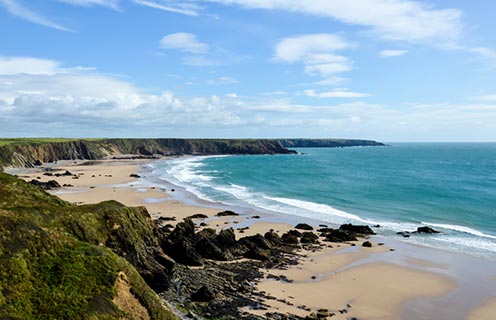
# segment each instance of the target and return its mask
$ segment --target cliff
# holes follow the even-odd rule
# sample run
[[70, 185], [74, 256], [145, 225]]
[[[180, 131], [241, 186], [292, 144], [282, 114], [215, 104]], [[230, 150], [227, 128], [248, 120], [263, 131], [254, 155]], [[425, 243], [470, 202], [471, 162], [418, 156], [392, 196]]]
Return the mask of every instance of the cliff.
[[286, 154], [297, 153], [286, 148], [324, 147], [376, 146], [385, 146], [381, 143], [367, 140], [324, 139], [282, 139], [278, 140], [272, 139], [94, 139], [90, 140], [52, 139], [24, 139], [4, 140], [0, 140], [0, 167], [31, 167], [43, 163], [61, 160], [93, 160], [111, 156], [128, 155], [150, 156], [155, 155], [203, 155], [236, 154], [240, 155], [253, 154]]
[[153, 234], [154, 228], [153, 222], [144, 208], [128, 208], [116, 202], [106, 202], [96, 205], [74, 206], [8, 174], [0, 173], [0, 319], [41, 319], [49, 316], [55, 319], [127, 319], [131, 318], [154, 319], [175, 319], [174, 315], [164, 307], [149, 285], [165, 289], [168, 285], [169, 273], [174, 262], [164, 254]]
[[289, 154], [294, 152], [287, 149], [277, 140], [237, 139], [110, 139], [88, 140], [73, 140], [54, 142], [39, 142], [34, 138], [32, 141], [15, 141], [8, 144], [0, 145], [0, 166], [31, 167], [39, 163], [52, 162], [59, 160], [66, 160], [85, 159], [92, 160], [110, 156], [116, 156], [126, 154], [149, 156], [154, 155], [207, 155], [230, 154]]
[[342, 139], [281, 139], [280, 142], [284, 147], [289, 148], [315, 148], [319, 147], [328, 148], [350, 147], [363, 146], [386, 146], [385, 144], [378, 142], [370, 140], [364, 140]]

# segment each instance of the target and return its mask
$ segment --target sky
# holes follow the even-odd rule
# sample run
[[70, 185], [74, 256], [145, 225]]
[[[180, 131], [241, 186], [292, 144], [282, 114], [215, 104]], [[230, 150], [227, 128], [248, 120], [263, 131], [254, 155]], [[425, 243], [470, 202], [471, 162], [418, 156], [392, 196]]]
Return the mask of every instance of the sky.
[[435, 1], [389, 0], [76, 0], [0, 0], [0, 137], [189, 137], [212, 138], [358, 138], [385, 141], [496, 141], [496, 18], [496, 1], [439, 0]]

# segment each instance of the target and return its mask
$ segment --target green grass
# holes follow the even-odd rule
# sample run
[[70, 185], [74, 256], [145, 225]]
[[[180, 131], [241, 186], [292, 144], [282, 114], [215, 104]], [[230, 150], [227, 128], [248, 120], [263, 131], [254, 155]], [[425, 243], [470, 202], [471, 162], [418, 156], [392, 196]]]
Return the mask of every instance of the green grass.
[[[133, 293], [148, 311], [153, 319], [175, 319], [174, 315], [164, 308], [158, 298], [131, 264], [119, 255], [119, 250], [111, 250], [102, 244], [110, 244], [115, 249], [123, 243], [117, 241], [115, 232], [122, 231], [125, 236], [118, 237], [127, 239], [126, 247], [143, 246], [139, 242], [142, 237], [151, 237], [151, 230], [147, 225], [148, 221], [138, 208], [128, 208], [114, 201], [84, 206], [74, 206], [31, 185], [12, 176], [0, 172], [0, 319], [121, 319], [124, 313], [111, 301], [116, 294], [114, 285], [118, 272], [123, 271], [129, 279]], [[122, 230], [112, 230], [113, 226], [118, 224]]]
[[67, 142], [83, 140], [88, 141], [92, 141], [103, 140], [100, 138], [46, 138], [0, 138], [0, 146], [1, 146], [18, 143], [48, 143]]

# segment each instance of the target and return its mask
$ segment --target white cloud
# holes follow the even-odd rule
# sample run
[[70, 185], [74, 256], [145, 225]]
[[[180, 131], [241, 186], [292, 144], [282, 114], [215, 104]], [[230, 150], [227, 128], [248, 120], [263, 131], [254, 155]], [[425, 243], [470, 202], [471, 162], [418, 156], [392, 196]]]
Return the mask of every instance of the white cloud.
[[245, 8], [272, 10], [282, 10], [307, 14], [334, 19], [347, 24], [359, 25], [367, 27], [374, 33], [385, 39], [415, 42], [428, 42], [435, 45], [453, 45], [457, 43], [462, 31], [461, 18], [462, 12], [458, 9], [437, 9], [430, 5], [419, 1], [401, 0], [320, 0], [305, 1], [297, 0], [207, 0], [211, 2], [222, 3], [228, 5], [238, 5]]
[[[52, 127], [56, 134], [89, 132], [93, 136], [105, 131], [125, 135], [123, 128], [144, 128], [149, 130], [153, 127], [162, 128], [166, 125], [181, 128], [222, 128], [256, 121], [254, 117], [241, 116], [232, 111], [237, 106], [231, 97], [221, 98], [215, 95], [208, 97], [181, 98], [168, 91], [157, 94], [146, 93], [132, 84], [117, 77], [99, 74], [92, 71], [83, 71], [77, 68], [61, 68], [59, 62], [34, 58], [23, 58], [11, 57], [0, 60], [0, 125], [3, 133], [10, 132], [27, 133], [26, 128], [30, 128], [30, 135], [46, 131], [48, 127]], [[28, 61], [32, 67], [18, 65], [20, 61]]]
[[382, 57], [396, 57], [404, 55], [408, 53], [408, 51], [406, 50], [383, 50], [379, 52], [379, 55]]
[[227, 96], [226, 97], [235, 99], [239, 97], [238, 96], [236, 93], [229, 93], [225, 95]]
[[175, 33], [164, 36], [160, 41], [160, 47], [163, 49], [174, 49], [183, 51], [195, 54], [205, 54], [208, 50], [208, 45], [197, 40], [196, 36], [194, 34], [182, 32], [178, 32], [180, 33]]
[[205, 82], [208, 85], [219, 85], [232, 84], [239, 83], [239, 81], [238, 80], [231, 77], [225, 76], [214, 79], [210, 79]]
[[303, 63], [305, 72], [310, 75], [323, 77], [326, 82], [335, 82], [336, 74], [347, 72], [352, 70], [352, 61], [342, 55], [338, 55], [334, 52], [354, 47], [355, 45], [346, 41], [344, 38], [334, 34], [309, 34], [290, 37], [281, 40], [276, 46], [274, 60], [289, 63]]
[[496, 60], [496, 51], [490, 48], [484, 47], [476, 47], [472, 48], [468, 48], [468, 51], [479, 55], [485, 58], [492, 60]]
[[61, 71], [59, 63], [55, 61], [50, 60], [27, 57], [12, 57], [14, 58], [4, 57], [0, 56], [0, 75], [30, 74], [39, 75], [52, 75], [56, 73]]
[[298, 62], [304, 60], [308, 61], [310, 63], [332, 62], [341, 60], [344, 58], [327, 53], [346, 49], [351, 45], [339, 35], [323, 33], [321, 34], [316, 34], [300, 35], [283, 39], [277, 44], [276, 49], [275, 58], [278, 60], [290, 63]]
[[474, 96], [474, 100], [478, 101], [489, 102], [496, 102], [496, 94], [486, 94], [488, 95], [483, 95], [475, 97]]
[[282, 90], [278, 90], [276, 91], [266, 92], [262, 93], [262, 95], [271, 96], [279, 96], [286, 95], [289, 93], [287, 92]]
[[24, 20], [37, 24], [59, 30], [63, 31], [74, 32], [74, 30], [65, 27], [54, 22], [23, 6], [22, 6], [18, 0], [0, 0], [0, 4], [12, 15], [16, 16]]
[[82, 6], [95, 6], [95, 5], [107, 7], [116, 10], [120, 11], [119, 5], [119, 1], [117, 0], [58, 0], [56, 1], [73, 5]]
[[192, 16], [198, 16], [201, 9], [202, 8], [193, 3], [189, 3], [183, 2], [162, 0], [157, 2], [152, 0], [131, 0], [136, 4], [164, 11]]
[[369, 94], [362, 93], [349, 91], [348, 89], [335, 89], [331, 91], [323, 92], [317, 92], [313, 89], [309, 89], [304, 91], [304, 93], [306, 96], [318, 98], [361, 98], [369, 96]]

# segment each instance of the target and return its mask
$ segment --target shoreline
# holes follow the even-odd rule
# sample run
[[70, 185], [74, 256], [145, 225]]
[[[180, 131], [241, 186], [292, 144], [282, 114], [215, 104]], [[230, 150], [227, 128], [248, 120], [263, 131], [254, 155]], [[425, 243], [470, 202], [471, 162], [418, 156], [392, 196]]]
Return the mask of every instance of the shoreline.
[[[358, 318], [376, 319], [419, 319], [418, 309], [420, 308], [424, 317], [427, 312], [431, 319], [442, 319], [450, 315], [470, 314], [487, 314], [496, 311], [495, 303], [489, 303], [491, 296], [496, 294], [490, 287], [470, 285], [467, 280], [479, 281], [486, 276], [495, 278], [496, 273], [489, 272], [495, 263], [442, 250], [408, 244], [380, 236], [372, 236], [371, 241], [385, 243], [384, 247], [374, 246], [371, 251], [358, 246], [324, 249], [321, 257], [313, 257], [311, 252], [304, 253], [310, 256], [309, 260], [322, 261], [311, 267], [304, 261], [297, 266], [283, 272], [288, 272], [288, 278], [293, 277], [300, 280], [290, 284], [263, 279], [259, 284], [261, 290], [275, 290], [272, 294], [281, 296], [283, 291], [299, 289], [293, 295], [301, 291], [307, 295], [316, 288], [336, 290], [336, 286], [342, 289], [337, 292], [347, 292], [348, 301], [354, 301], [352, 310]], [[282, 216], [277, 214], [271, 215], [261, 210], [232, 207], [224, 204], [212, 203], [199, 199], [169, 182], [157, 183], [130, 177], [131, 174], [147, 175], [145, 166], [151, 160], [100, 160], [91, 165], [81, 165], [88, 161], [74, 162], [60, 162], [52, 168], [63, 168], [80, 175], [78, 179], [71, 177], [63, 177], [53, 178], [61, 184], [71, 184], [75, 187], [66, 188], [53, 193], [65, 200], [76, 203], [94, 203], [111, 199], [116, 200], [130, 206], [145, 206], [155, 220], [164, 215], [177, 217], [175, 223], [192, 214], [202, 213], [210, 217], [204, 221], [211, 227], [218, 230], [233, 226], [237, 237], [265, 232], [272, 228], [281, 232], [289, 230], [298, 222], [305, 222], [316, 226], [319, 221], [290, 215]], [[376, 282], [368, 283], [363, 279], [358, 286], [351, 278], [346, 278], [347, 274], [358, 275], [364, 279], [381, 279], [380, 284], [385, 284], [390, 277], [399, 288], [409, 288], [405, 291], [377, 286]], [[383, 290], [381, 296], [389, 296], [388, 304], [382, 305], [377, 301], [357, 298], [365, 292], [375, 292]], [[331, 266], [326, 271], [340, 275], [337, 280], [332, 276], [323, 276], [312, 282], [308, 282], [312, 274], [319, 274], [318, 270], [328, 259]], [[211, 218], [222, 209], [232, 209], [240, 212], [241, 216], [233, 218]], [[17, 172], [28, 180], [39, 176], [43, 182], [53, 177], [40, 176], [40, 172], [31, 172], [25, 173]], [[432, 305], [434, 303], [451, 307], [449, 314]], [[465, 267], [476, 262], [479, 276], [473, 275], [474, 271]], [[312, 310], [325, 307], [325, 301], [321, 301], [313, 306]], [[297, 308], [283, 309], [288, 312], [299, 313]], [[434, 282], [437, 284], [434, 288], [425, 288]], [[345, 315], [337, 315], [336, 319], [346, 319]], [[423, 285], [412, 288], [411, 282]], [[347, 286], [356, 287], [355, 291], [346, 289]], [[255, 215], [259, 215], [262, 219], [251, 219]], [[282, 306], [276, 305], [271, 307], [281, 310]], [[391, 271], [381, 275], [383, 269]], [[396, 251], [390, 251], [385, 247], [391, 247]], [[248, 226], [249, 230], [238, 230]], [[451, 264], [441, 263], [449, 260]], [[352, 259], [348, 256], [360, 256]], [[304, 300], [304, 296], [295, 299]], [[477, 307], [483, 308], [479, 313]]]

